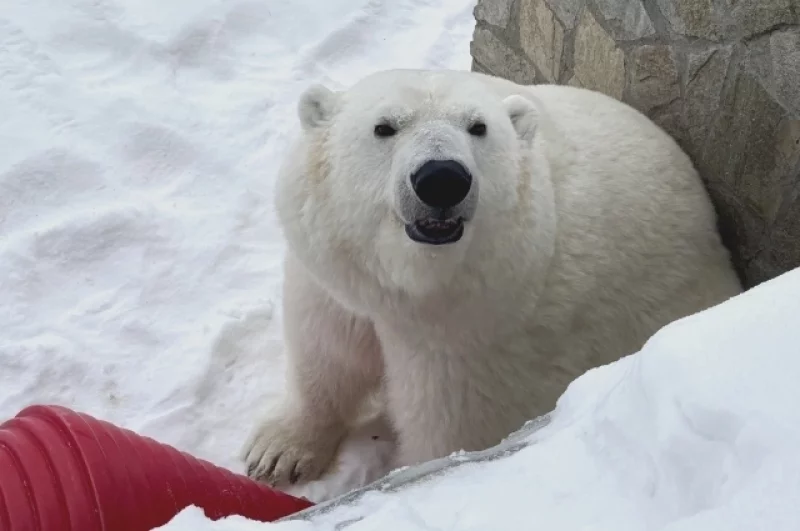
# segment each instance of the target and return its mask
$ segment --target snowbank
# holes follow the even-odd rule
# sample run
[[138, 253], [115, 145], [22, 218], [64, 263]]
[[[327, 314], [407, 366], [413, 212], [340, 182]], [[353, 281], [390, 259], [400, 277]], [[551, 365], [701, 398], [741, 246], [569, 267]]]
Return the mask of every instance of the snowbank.
[[[237, 452], [264, 405], [283, 392], [280, 292], [283, 245], [271, 206], [274, 175], [289, 132], [297, 127], [296, 94], [313, 81], [336, 87], [349, 84], [375, 69], [398, 67], [469, 68], [473, 0], [30, 0], [1, 2], [0, 21], [0, 419], [11, 417], [30, 403], [58, 403], [125, 426], [240, 472]], [[311, 496], [318, 500], [375, 477], [376, 470], [353, 458], [335, 484], [312, 489]], [[367, 435], [350, 446], [378, 455], [385, 451]]]
[[456, 529], [461, 530], [534, 529], [575, 530], [753, 531], [757, 529], [796, 531], [800, 522], [800, 331], [800, 270], [796, 270], [716, 307], [664, 327], [638, 353], [580, 376], [561, 398], [548, 423], [524, 430], [504, 443], [493, 460], [472, 461], [464, 455], [444, 460], [422, 479], [411, 481], [393, 480], [295, 516], [299, 519], [269, 524], [256, 524], [237, 517], [214, 523], [205, 521], [197, 508], [187, 509], [162, 529], [166, 531], [253, 531], [270, 528], [300, 531], [346, 529], [365, 531]]

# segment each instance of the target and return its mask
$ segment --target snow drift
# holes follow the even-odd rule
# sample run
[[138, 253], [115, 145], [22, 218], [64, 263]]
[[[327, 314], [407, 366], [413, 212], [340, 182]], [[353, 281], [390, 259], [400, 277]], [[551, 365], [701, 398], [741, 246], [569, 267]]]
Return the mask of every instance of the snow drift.
[[457, 529], [464, 530], [528, 529], [575, 530], [752, 531], [758, 529], [795, 531], [800, 523], [800, 385], [800, 326], [800, 270], [795, 270], [711, 309], [670, 324], [652, 337], [640, 352], [591, 371], [574, 381], [559, 401], [554, 412], [517, 433], [495, 449], [473, 455], [463, 454], [396, 473], [371, 487], [273, 524], [258, 524], [234, 517], [212, 524], [195, 508], [187, 509], [162, 529], [166, 531], [254, 531], [258, 529], [317, 530], [351, 529], [361, 531]]

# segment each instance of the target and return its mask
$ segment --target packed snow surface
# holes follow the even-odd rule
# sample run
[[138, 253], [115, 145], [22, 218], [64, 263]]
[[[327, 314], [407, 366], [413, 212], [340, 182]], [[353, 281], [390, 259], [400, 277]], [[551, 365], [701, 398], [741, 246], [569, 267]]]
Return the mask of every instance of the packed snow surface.
[[800, 361], [800, 342], [800, 270], [796, 270], [716, 307], [673, 323], [654, 335], [642, 350], [615, 363], [592, 370], [574, 381], [560, 400], [549, 424], [527, 437], [528, 447], [493, 461], [464, 464], [391, 493], [376, 488], [352, 504], [343, 504], [309, 519], [264, 524], [233, 517], [215, 523], [205, 520], [199, 508], [188, 508], [162, 531], [253, 531], [279, 528], [288, 531], [332, 531], [345, 528], [355, 531], [509, 530], [538, 529], [553, 531], [797, 531], [800, 527]]
[[[284, 383], [280, 305], [283, 245], [271, 202], [278, 161], [298, 123], [296, 109], [298, 93], [315, 81], [339, 89], [378, 69], [419, 67], [469, 69], [474, 0], [29, 0], [1, 2], [0, 12], [0, 421], [32, 403], [58, 403], [125, 426], [240, 472], [239, 449], [267, 402], [281, 395]], [[336, 484], [312, 489], [307, 495], [318, 500], [375, 477], [368, 458], [352, 458]], [[379, 461], [387, 444], [364, 435], [352, 448]]]

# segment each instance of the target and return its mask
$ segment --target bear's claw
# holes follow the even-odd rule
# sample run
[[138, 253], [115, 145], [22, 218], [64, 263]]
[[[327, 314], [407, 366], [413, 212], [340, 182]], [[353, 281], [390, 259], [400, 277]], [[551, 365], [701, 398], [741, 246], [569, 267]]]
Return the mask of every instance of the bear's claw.
[[309, 482], [318, 479], [330, 466], [336, 455], [340, 443], [344, 436], [344, 430], [335, 427], [315, 428], [305, 427], [299, 419], [283, 418], [276, 418], [265, 421], [257, 428], [244, 448], [243, 457], [246, 464], [247, 477], [275, 486]]

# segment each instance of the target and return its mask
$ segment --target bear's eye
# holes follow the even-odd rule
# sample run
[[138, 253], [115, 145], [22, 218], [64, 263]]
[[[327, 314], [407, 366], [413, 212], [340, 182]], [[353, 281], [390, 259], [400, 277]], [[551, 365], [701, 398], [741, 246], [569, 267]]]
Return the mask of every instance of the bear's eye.
[[485, 136], [487, 129], [485, 123], [481, 122], [475, 122], [468, 130], [469, 134], [476, 136]]
[[396, 129], [389, 125], [384, 123], [385, 124], [379, 124], [375, 126], [374, 131], [375, 135], [383, 138], [392, 136], [397, 132]]

